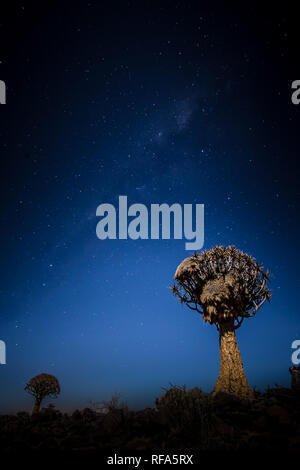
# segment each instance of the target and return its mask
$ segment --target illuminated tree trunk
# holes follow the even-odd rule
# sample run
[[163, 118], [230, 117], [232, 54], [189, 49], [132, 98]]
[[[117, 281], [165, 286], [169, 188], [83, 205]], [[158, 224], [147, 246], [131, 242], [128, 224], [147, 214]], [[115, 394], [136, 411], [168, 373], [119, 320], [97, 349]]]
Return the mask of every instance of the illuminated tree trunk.
[[219, 325], [220, 364], [219, 376], [214, 389], [215, 392], [222, 391], [244, 397], [254, 397], [246, 378], [242, 361], [236, 338], [234, 326], [234, 322], [229, 322]]
[[41, 403], [41, 399], [37, 398], [36, 397], [35, 401], [32, 411], [32, 415], [39, 412]]

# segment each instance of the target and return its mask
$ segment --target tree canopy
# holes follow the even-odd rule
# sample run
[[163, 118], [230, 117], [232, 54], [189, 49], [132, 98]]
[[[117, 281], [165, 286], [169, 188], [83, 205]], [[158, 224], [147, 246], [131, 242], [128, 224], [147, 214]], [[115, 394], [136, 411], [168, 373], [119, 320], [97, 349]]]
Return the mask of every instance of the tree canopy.
[[60, 393], [60, 386], [58, 380], [54, 375], [42, 373], [32, 378], [26, 385], [25, 389], [28, 393], [41, 400], [47, 396], [54, 398]]
[[171, 290], [177, 297], [191, 309], [196, 311], [203, 316], [204, 321], [217, 326], [230, 320], [236, 321], [236, 327], [240, 326], [244, 318], [252, 317], [266, 300], [270, 300], [271, 294], [267, 284], [270, 275], [263, 270], [263, 266], [257, 262], [254, 258], [232, 246], [225, 247], [217, 246], [209, 250], [194, 254], [184, 260], [178, 267], [175, 273], [175, 283]]

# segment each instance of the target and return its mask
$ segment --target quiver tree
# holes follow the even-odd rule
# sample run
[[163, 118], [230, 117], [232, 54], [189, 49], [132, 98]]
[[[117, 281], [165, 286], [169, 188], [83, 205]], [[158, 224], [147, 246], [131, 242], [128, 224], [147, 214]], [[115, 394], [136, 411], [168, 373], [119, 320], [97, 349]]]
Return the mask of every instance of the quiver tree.
[[235, 334], [235, 330], [240, 327], [244, 319], [253, 317], [266, 300], [270, 299], [271, 295], [267, 286], [268, 274], [263, 271], [262, 265], [258, 264], [254, 258], [232, 246], [225, 247], [217, 246], [215, 248], [195, 254], [185, 259], [178, 267], [175, 274], [175, 284], [172, 288], [173, 293], [178, 297], [181, 302], [202, 315], [204, 321], [216, 325], [219, 332], [220, 358], [220, 367], [219, 376], [213, 391], [223, 391], [241, 396], [253, 396], [246, 378]]
[[50, 374], [42, 373], [32, 378], [26, 385], [24, 389], [26, 391], [30, 394], [34, 396], [35, 400], [34, 406], [32, 412], [32, 414], [39, 412], [40, 406], [43, 399], [48, 396], [54, 398], [56, 398], [60, 392], [60, 386], [57, 378]]

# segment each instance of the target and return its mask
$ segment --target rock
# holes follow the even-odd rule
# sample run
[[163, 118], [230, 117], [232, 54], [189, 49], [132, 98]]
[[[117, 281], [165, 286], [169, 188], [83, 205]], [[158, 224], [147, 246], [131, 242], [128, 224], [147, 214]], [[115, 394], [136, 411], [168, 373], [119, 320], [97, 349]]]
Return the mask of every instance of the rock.
[[267, 408], [266, 412], [268, 416], [277, 418], [279, 420], [280, 424], [291, 424], [291, 419], [289, 413], [282, 407], [277, 405], [273, 405], [273, 406]]
[[294, 390], [300, 391], [300, 366], [293, 366], [289, 368], [289, 370], [291, 374], [291, 389]]

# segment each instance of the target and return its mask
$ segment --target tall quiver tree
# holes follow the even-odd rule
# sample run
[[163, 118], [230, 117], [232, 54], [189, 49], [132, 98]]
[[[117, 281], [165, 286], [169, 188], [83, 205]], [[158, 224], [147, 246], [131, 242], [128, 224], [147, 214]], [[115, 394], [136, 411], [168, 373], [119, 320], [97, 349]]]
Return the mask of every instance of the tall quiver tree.
[[26, 391], [30, 394], [34, 396], [35, 400], [32, 412], [32, 414], [38, 413], [40, 408], [41, 403], [44, 398], [48, 396], [54, 398], [56, 398], [60, 392], [60, 386], [58, 380], [55, 376], [50, 374], [42, 373], [32, 378], [26, 385], [24, 389]]
[[233, 246], [224, 247], [216, 245], [216, 247], [185, 259], [178, 267], [175, 274], [175, 284], [171, 289], [181, 302], [202, 315], [204, 321], [216, 325], [219, 332], [220, 360], [219, 376], [213, 391], [223, 391], [240, 396], [252, 397], [253, 395], [246, 378], [240, 353], [236, 338], [235, 330], [240, 327], [244, 319], [253, 317], [266, 300], [270, 299], [271, 295], [267, 283], [269, 277], [268, 273], [263, 271], [263, 266], [257, 263], [255, 259]]

